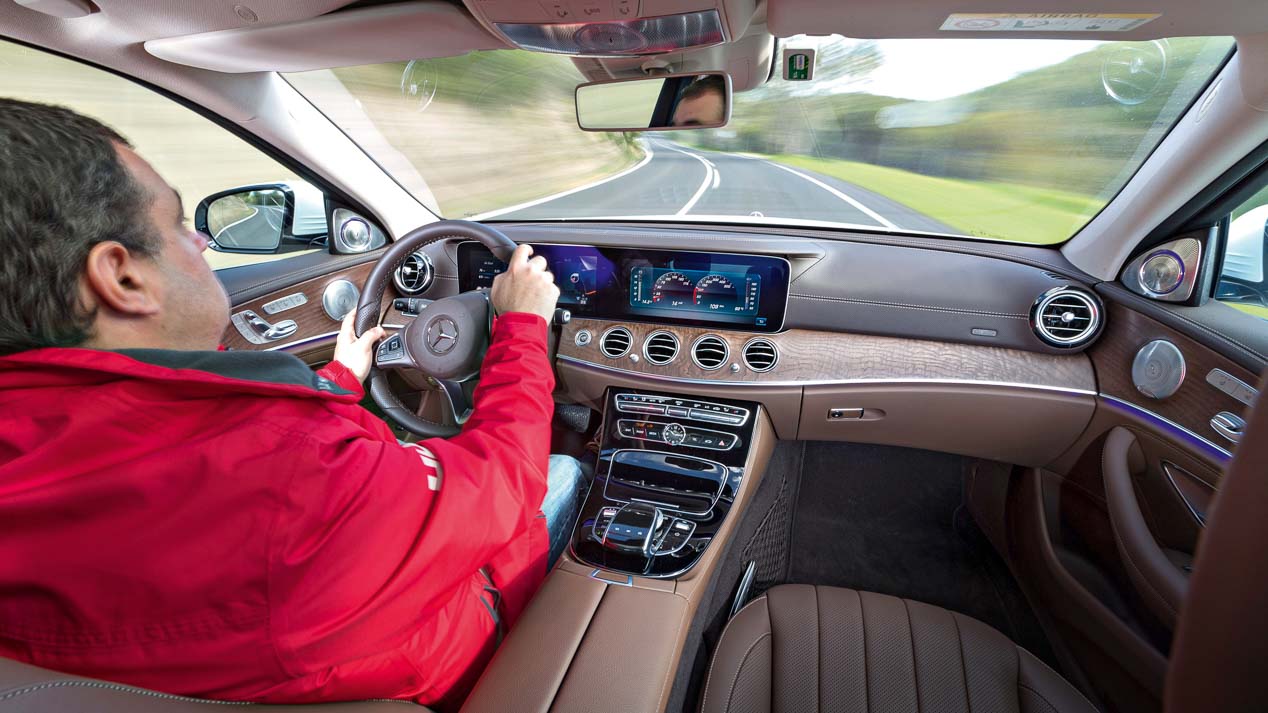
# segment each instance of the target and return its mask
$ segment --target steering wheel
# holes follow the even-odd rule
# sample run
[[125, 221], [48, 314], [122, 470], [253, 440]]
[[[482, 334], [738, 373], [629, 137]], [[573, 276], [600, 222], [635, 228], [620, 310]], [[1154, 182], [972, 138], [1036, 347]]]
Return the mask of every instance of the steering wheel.
[[[369, 392], [375, 402], [395, 424], [422, 437], [449, 437], [457, 434], [470, 415], [472, 407], [462, 385], [476, 378], [490, 339], [492, 312], [487, 291], [473, 291], [439, 299], [432, 302], [402, 330], [383, 339], [376, 347], [374, 363], [369, 374]], [[358, 337], [379, 323], [383, 295], [395, 272], [407, 257], [425, 245], [447, 238], [464, 238], [477, 240], [490, 249], [497, 258], [507, 263], [517, 245], [501, 232], [484, 224], [467, 221], [442, 220], [415, 229], [393, 244], [375, 266], [362, 288], [354, 324]], [[443, 393], [457, 426], [431, 422], [418, 416], [404, 405], [390, 386], [387, 377], [387, 370], [414, 370], [427, 376]]]

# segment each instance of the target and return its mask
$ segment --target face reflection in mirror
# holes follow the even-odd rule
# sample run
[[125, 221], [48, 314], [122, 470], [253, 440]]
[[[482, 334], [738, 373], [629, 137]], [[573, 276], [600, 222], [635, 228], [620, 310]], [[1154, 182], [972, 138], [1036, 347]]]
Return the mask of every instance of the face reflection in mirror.
[[671, 122], [671, 126], [680, 127], [722, 124], [725, 117], [725, 86], [723, 78], [719, 75], [705, 75], [691, 83], [682, 93], [675, 107]]

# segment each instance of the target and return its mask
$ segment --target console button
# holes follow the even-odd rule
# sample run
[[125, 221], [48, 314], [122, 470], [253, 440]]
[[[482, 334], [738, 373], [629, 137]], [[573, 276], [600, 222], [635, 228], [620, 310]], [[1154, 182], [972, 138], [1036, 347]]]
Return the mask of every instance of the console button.
[[603, 507], [596, 518], [593, 527], [593, 533], [594, 539], [602, 542], [606, 534], [606, 530], [620, 508], [614, 507]]
[[680, 418], [688, 418], [690, 413], [690, 408], [679, 406], [668, 406], [666, 412], [669, 417]]
[[683, 548], [689, 541], [695, 529], [695, 522], [681, 519], [674, 519], [671, 524], [658, 539], [655, 551], [656, 555], [666, 555], [675, 553]]

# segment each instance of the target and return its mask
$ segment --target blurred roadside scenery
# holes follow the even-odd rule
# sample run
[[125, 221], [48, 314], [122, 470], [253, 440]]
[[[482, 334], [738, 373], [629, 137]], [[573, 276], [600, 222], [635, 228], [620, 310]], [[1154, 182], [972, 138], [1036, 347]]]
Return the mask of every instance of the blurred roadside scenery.
[[623, 170], [643, 156], [632, 135], [584, 132], [577, 127], [572, 93], [583, 78], [568, 58], [522, 51], [487, 51], [439, 60], [361, 66], [286, 75], [287, 79], [363, 146], [408, 189], [444, 217], [463, 217], [562, 191]]
[[[231, 187], [297, 178], [293, 172], [221, 127], [181, 105], [131, 81], [96, 68], [16, 44], [0, 41], [0, 70], [4, 96], [30, 101], [62, 105], [105, 122], [130, 141], [136, 149], [181, 195], [187, 218], [192, 219], [196, 205], [206, 196]], [[239, 255], [206, 251], [207, 261], [217, 268], [294, 256], [296, 252], [283, 255]]]
[[[723, 129], [645, 135], [685, 147], [755, 156], [879, 194], [961, 235], [1047, 245], [1064, 241], [1096, 214], [1121, 188], [1219, 68], [1233, 47], [1231, 38], [1191, 38], [1131, 43], [1054, 40], [853, 40], [836, 36], [781, 39], [782, 47], [817, 48], [816, 76], [810, 82], [787, 82], [778, 75], [758, 88], [736, 94], [731, 122]], [[641, 158], [637, 133], [584, 133], [575, 126], [573, 91], [584, 77], [570, 58], [505, 49], [447, 58], [286, 75], [289, 80], [412, 191], [447, 218], [477, 215], [582, 186], [624, 170]], [[644, 202], [649, 192], [681, 194], [674, 180], [685, 180], [686, 167], [670, 182], [661, 170], [633, 190], [588, 194], [587, 212], [577, 213], [578, 202], [553, 203], [557, 218], [649, 214]], [[718, 169], [725, 190], [701, 201], [709, 213], [744, 218], [762, 185], [736, 186], [732, 173]], [[694, 204], [683, 198], [662, 213], [691, 216]], [[791, 207], [784, 213], [765, 208], [764, 219], [809, 217]]]
[[[844, 179], [904, 204], [972, 236], [1035, 243], [1059, 243], [1075, 232], [1115, 195], [1208, 80], [1233, 46], [1229, 38], [1186, 38], [1141, 43], [981, 40], [877, 41], [807, 38], [796, 47], [819, 44], [817, 78], [809, 86], [776, 78], [757, 90], [736, 94], [732, 123], [722, 130], [683, 133], [683, 142], [703, 148], [765, 155], [778, 162]], [[949, 71], [962, 71], [974, 60], [996, 65], [977, 67], [984, 78], [1015, 64], [1042, 62], [1047, 56], [1061, 59], [969, 91], [938, 81]], [[888, 61], [905, 61], [912, 52], [922, 53], [913, 67], [886, 73]]]

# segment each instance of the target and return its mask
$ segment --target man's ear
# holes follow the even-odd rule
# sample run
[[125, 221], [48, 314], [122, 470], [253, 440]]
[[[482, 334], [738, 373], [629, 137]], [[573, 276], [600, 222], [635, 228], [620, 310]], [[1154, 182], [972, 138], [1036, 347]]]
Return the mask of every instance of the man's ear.
[[149, 258], [135, 255], [118, 242], [105, 241], [95, 245], [90, 249], [84, 274], [87, 288], [98, 304], [115, 312], [130, 316], [147, 316], [157, 314], [160, 310], [160, 296], [155, 293], [156, 284], [142, 263]]

